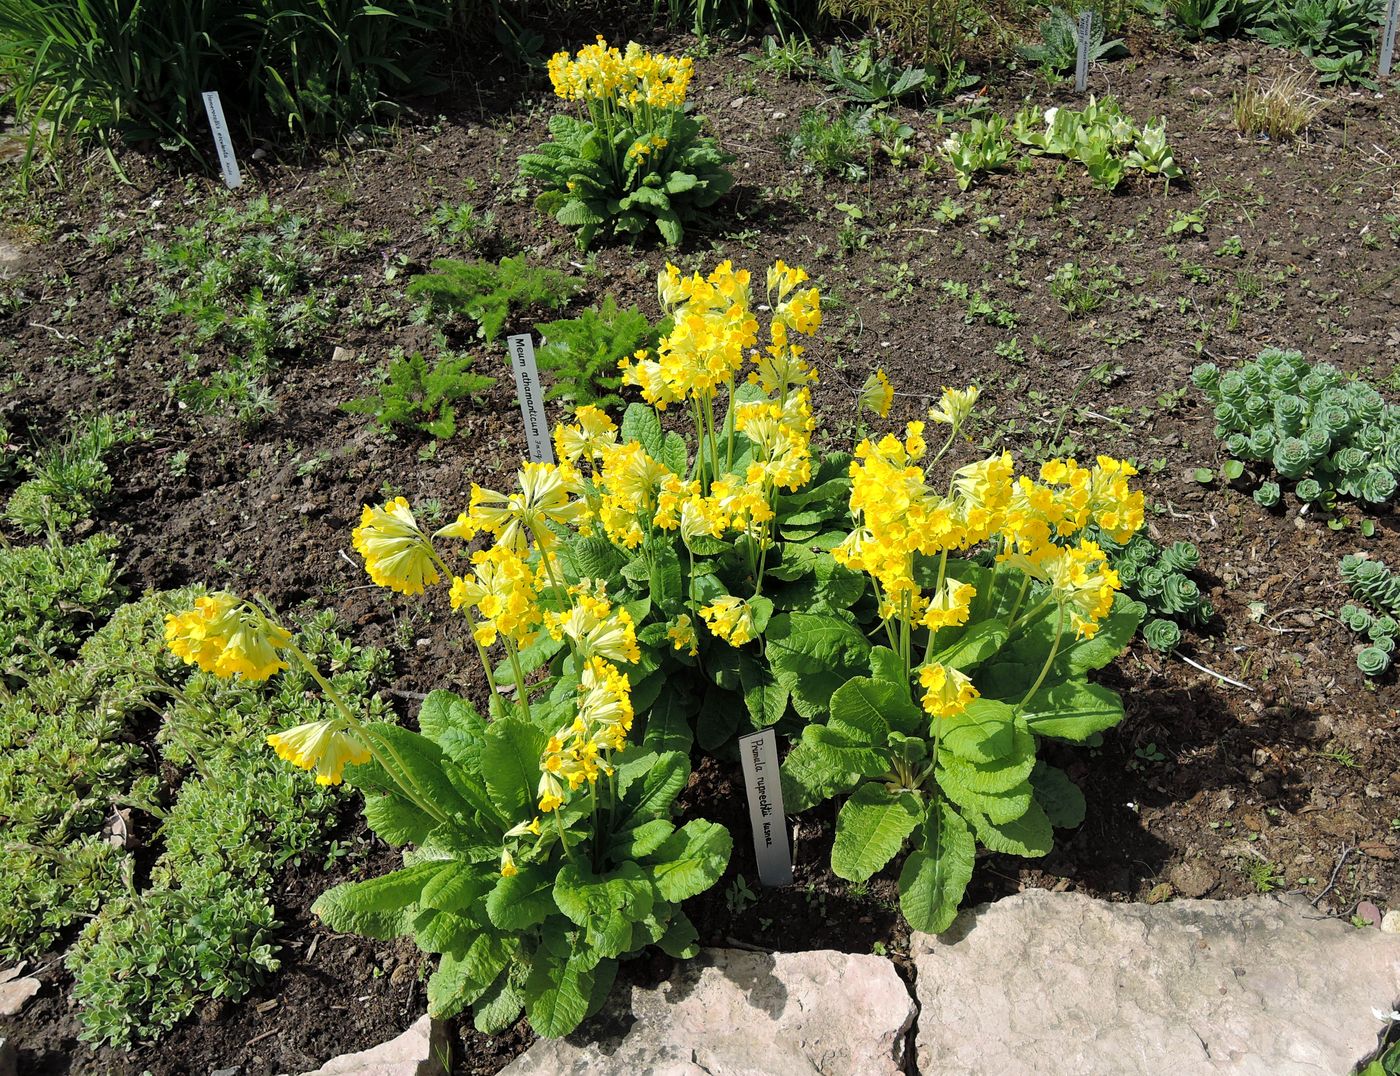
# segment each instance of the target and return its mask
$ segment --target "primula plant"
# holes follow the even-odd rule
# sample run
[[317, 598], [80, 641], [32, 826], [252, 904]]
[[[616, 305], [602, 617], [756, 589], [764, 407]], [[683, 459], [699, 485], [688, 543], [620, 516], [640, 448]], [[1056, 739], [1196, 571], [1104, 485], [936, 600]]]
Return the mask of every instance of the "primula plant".
[[[916, 928], [938, 931], [951, 923], [970, 875], [976, 845], [1033, 856], [1049, 851], [1052, 825], [1078, 825], [1084, 801], [1066, 775], [1036, 759], [1040, 739], [1081, 740], [1122, 720], [1120, 699], [1084, 675], [1110, 662], [1132, 638], [1143, 608], [1118, 595], [1119, 580], [1086, 527], [1126, 542], [1142, 523], [1142, 495], [1129, 489], [1131, 466], [1102, 456], [1092, 468], [1054, 459], [1032, 481], [1004, 453], [931, 477], [971, 415], [978, 390], [947, 391], [928, 417], [948, 435], [927, 465], [923, 423], [857, 446], [855, 454], [815, 452], [807, 342], [822, 328], [821, 296], [803, 270], [777, 262], [768, 271], [766, 304], [755, 305], [749, 273], [725, 261], [708, 274], [661, 273], [659, 342], [620, 361], [621, 390], [640, 394], [617, 422], [598, 406], [581, 405], [552, 431], [556, 463], [523, 463], [508, 492], [473, 485], [465, 512], [429, 535], [403, 498], [365, 507], [352, 541], [374, 583], [414, 599], [444, 590], [487, 675], [488, 714], [443, 691], [427, 697], [416, 733], [360, 717], [339, 703], [333, 717], [270, 737], [279, 754], [331, 784], [346, 776], [366, 792], [365, 817], [381, 838], [405, 849], [402, 870], [330, 890], [315, 906], [331, 927], [385, 937], [405, 935], [443, 958], [427, 989], [435, 1016], [473, 1007], [478, 1028], [500, 1030], [525, 1010], [538, 1033], [564, 1035], [604, 1002], [618, 961], [653, 944], [678, 958], [694, 954], [699, 937], [679, 905], [716, 883], [729, 860], [731, 835], [712, 822], [672, 818], [694, 748], [726, 753], [739, 730], [775, 727], [798, 742], [783, 767], [794, 810], [845, 793], [832, 865], [846, 877], [865, 878], [910, 845], [901, 877], [905, 914]], [[218, 594], [169, 625], [175, 651], [216, 671], [258, 678], [301, 656], [265, 609]], [[884, 419], [895, 391], [878, 369], [859, 390], [858, 409]]]
[[600, 35], [595, 44], [582, 47], [575, 57], [564, 51], [552, 56], [547, 67], [555, 92], [564, 101], [581, 103], [583, 117], [557, 115], [550, 120], [551, 141], [520, 158], [521, 175], [539, 182], [544, 188], [536, 204], [566, 226], [577, 230], [578, 247], [585, 248], [599, 235], [611, 232], [636, 237], [655, 227], [668, 245], [680, 244], [685, 227], [696, 220], [733, 186], [733, 176], [725, 166], [735, 160], [703, 133], [703, 124], [685, 111], [686, 92], [692, 76], [692, 60], [649, 53], [632, 41], [624, 52], [609, 46]]
[[1161, 176], [1166, 186], [1184, 175], [1166, 142], [1165, 120], [1139, 128], [1111, 96], [1100, 101], [1091, 95], [1088, 105], [1082, 110], [1051, 108], [1042, 113], [1031, 105], [1017, 113], [1011, 126], [1012, 135], [1033, 153], [1063, 157], [1083, 163], [1095, 186], [1110, 191], [1116, 189], [1130, 170]]
[[1348, 379], [1330, 363], [1309, 364], [1299, 352], [1270, 348], [1236, 370], [1222, 371], [1213, 363], [1201, 364], [1192, 371], [1192, 380], [1214, 406], [1215, 432], [1231, 458], [1226, 469], [1245, 476], [1245, 464], [1254, 464], [1264, 477], [1254, 490], [1254, 498], [1263, 507], [1272, 507], [1281, 501], [1282, 487], [1270, 474], [1292, 484], [1295, 495], [1306, 504], [1330, 511], [1339, 496], [1370, 505], [1382, 505], [1394, 499], [1400, 479], [1400, 412], [1366, 382]]

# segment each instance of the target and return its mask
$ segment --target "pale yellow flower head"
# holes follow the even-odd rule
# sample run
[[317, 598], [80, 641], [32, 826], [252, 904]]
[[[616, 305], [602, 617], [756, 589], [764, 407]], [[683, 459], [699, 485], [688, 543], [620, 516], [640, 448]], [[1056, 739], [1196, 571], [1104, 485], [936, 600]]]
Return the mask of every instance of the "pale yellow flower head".
[[333, 718], [299, 725], [268, 736], [267, 740], [280, 757], [303, 769], [316, 770], [316, 783], [324, 785], [341, 784], [344, 766], [365, 764], [372, 756], [368, 748], [346, 724], [343, 718]]
[[972, 412], [978, 398], [980, 390], [975, 385], [963, 390], [951, 389], [944, 387], [939, 405], [929, 410], [929, 418], [936, 423], [951, 425], [955, 431], [963, 426]]
[[742, 646], [757, 636], [750, 608], [746, 602], [732, 595], [725, 595], [710, 605], [701, 608], [700, 613], [712, 633], [735, 647]]
[[367, 572], [376, 584], [409, 596], [423, 593], [426, 586], [436, 584], [439, 580], [429, 540], [418, 526], [406, 498], [397, 497], [376, 508], [364, 505], [359, 526], [355, 528], [352, 538], [353, 546], [364, 559]]
[[290, 642], [291, 632], [271, 621], [263, 611], [231, 594], [217, 592], [197, 599], [192, 609], [178, 614], [169, 614], [165, 619], [165, 639], [170, 650], [184, 661], [221, 677], [237, 675], [251, 681], [262, 681], [288, 665], [279, 654]]
[[960, 671], [937, 663], [933, 663], [922, 668], [919, 675], [920, 683], [926, 690], [921, 702], [924, 710], [933, 718], [950, 717], [962, 712], [980, 694], [972, 684], [971, 679]]
[[894, 387], [882, 368], [877, 368], [866, 380], [860, 390], [858, 397], [858, 406], [886, 419], [894, 401]]

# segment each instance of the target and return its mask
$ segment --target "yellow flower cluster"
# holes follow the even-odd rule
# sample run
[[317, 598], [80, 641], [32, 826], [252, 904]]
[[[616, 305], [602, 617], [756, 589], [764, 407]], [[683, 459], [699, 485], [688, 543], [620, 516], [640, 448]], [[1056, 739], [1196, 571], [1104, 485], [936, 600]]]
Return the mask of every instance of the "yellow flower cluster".
[[371, 759], [371, 752], [342, 718], [332, 718], [320, 721], [302, 724], [268, 736], [267, 741], [281, 758], [303, 769], [316, 770], [316, 783], [324, 785], [341, 784], [344, 766], [364, 764]]
[[408, 503], [403, 497], [396, 497], [378, 508], [364, 505], [360, 525], [353, 530], [352, 545], [364, 558], [367, 571], [374, 583], [408, 596], [422, 594], [426, 585], [435, 585], [439, 580], [430, 543], [418, 526]]
[[888, 417], [894, 398], [893, 386], [883, 369], [877, 368], [863, 384], [858, 394], [858, 407], [872, 412], [882, 419]]
[[669, 145], [668, 139], [658, 135], [650, 135], [638, 139], [629, 148], [625, 156], [630, 160], [643, 161], [654, 152], [664, 149]]
[[630, 42], [624, 51], [609, 46], [603, 36], [598, 36], [595, 43], [580, 48], [575, 58], [566, 51], [555, 53], [548, 62], [548, 72], [556, 94], [566, 101], [577, 100], [610, 104], [634, 110], [643, 105], [658, 109], [678, 109], [684, 104], [688, 86], [693, 75], [693, 60], [646, 52], [637, 42]]
[[578, 521], [587, 511], [586, 505], [570, 499], [572, 472], [552, 464], [525, 463], [517, 474], [519, 492], [504, 494], [473, 484], [467, 513], [460, 514], [456, 522], [441, 529], [437, 534], [467, 540], [482, 532], [492, 535], [496, 543], [522, 553], [534, 545], [547, 553], [558, 547], [558, 537], [547, 524], [553, 523], [567, 526]]
[[755, 345], [759, 325], [750, 308], [749, 272], [735, 269], [727, 259], [705, 278], [698, 273], [686, 278], [670, 263], [659, 277], [658, 287], [663, 308], [673, 319], [672, 331], [661, 341], [654, 359], [643, 350], [622, 364], [624, 383], [638, 387], [646, 401], [660, 409], [685, 400], [712, 400], [719, 388], [731, 384], [743, 364], [746, 350]]
[[194, 609], [165, 617], [164, 630], [167, 647], [185, 662], [221, 677], [231, 677], [236, 674], [250, 681], [262, 681], [288, 666], [279, 653], [290, 643], [291, 633], [271, 621], [262, 611], [229, 593], [218, 592], [195, 599]]
[[559, 642], [568, 637], [574, 645], [574, 650], [585, 662], [597, 658], [626, 663], [637, 663], [640, 659], [633, 618], [625, 608], [615, 607], [607, 600], [605, 583], [586, 579], [568, 589], [572, 603], [567, 613], [545, 612], [544, 620], [552, 638]]
[[449, 599], [454, 610], [473, 605], [480, 615], [475, 631], [476, 642], [483, 647], [491, 647], [501, 635], [517, 647], [527, 647], [536, 639], [541, 621], [538, 589], [540, 581], [537, 571], [529, 566], [526, 553], [507, 544], [499, 544], [471, 554], [472, 576], [453, 578]]
[[755, 638], [757, 633], [749, 604], [743, 600], [731, 595], [725, 595], [710, 605], [701, 608], [700, 613], [712, 633], [735, 647], [741, 646]]
[[961, 712], [980, 695], [970, 678], [958, 670], [949, 668], [937, 663], [932, 663], [920, 669], [919, 677], [920, 685], [926, 689], [921, 701], [924, 709], [932, 718], [951, 717]]
[[580, 679], [576, 717], [550, 737], [540, 762], [541, 778], [537, 789], [539, 810], [544, 813], [555, 811], [566, 801], [568, 794], [587, 784], [595, 784], [600, 774], [610, 776], [614, 772], [608, 756], [624, 747], [634, 719], [628, 677], [601, 657], [593, 657], [586, 662]]

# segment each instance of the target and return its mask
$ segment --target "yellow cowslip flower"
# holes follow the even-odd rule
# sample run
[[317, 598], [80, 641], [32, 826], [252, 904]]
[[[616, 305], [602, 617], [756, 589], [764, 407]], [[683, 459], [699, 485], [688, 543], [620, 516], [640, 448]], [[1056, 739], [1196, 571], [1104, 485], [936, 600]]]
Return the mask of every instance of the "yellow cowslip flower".
[[481, 617], [475, 631], [476, 641], [482, 646], [494, 645], [499, 635], [504, 636], [518, 647], [528, 646], [535, 638], [543, 616], [538, 603], [538, 576], [530, 568], [523, 554], [508, 546], [499, 545], [472, 554], [473, 576], [453, 578], [449, 599], [454, 610], [469, 605], [475, 606]]
[[578, 731], [600, 746], [610, 750], [621, 750], [632, 727], [634, 717], [628, 677], [602, 658], [595, 657], [587, 660], [580, 679], [577, 722], [583, 725]]
[[933, 718], [950, 717], [962, 712], [973, 701], [980, 696], [969, 677], [958, 670], [946, 667], [938, 663], [933, 663], [922, 668], [919, 674], [920, 685], [926, 689], [922, 701], [923, 709]]
[[971, 414], [979, 395], [980, 389], [976, 386], [971, 386], [963, 391], [943, 387], [940, 403], [929, 411], [929, 418], [937, 423], [950, 425], [955, 430], [960, 429]]
[[568, 588], [572, 603], [567, 613], [545, 612], [544, 621], [551, 635], [557, 642], [569, 637], [578, 655], [585, 661], [598, 658], [633, 664], [641, 659], [633, 619], [625, 608], [615, 608], [606, 598], [605, 587], [601, 582], [595, 587], [589, 579]]
[[218, 592], [195, 599], [194, 609], [177, 614], [167, 614], [164, 624], [165, 639], [169, 648], [187, 664], [192, 664], [221, 677], [241, 676], [249, 681], [260, 681], [289, 666], [278, 653], [290, 643], [291, 633], [270, 620], [263, 611], [229, 593]]
[[796, 293], [774, 308], [774, 318], [802, 335], [812, 335], [821, 327], [822, 315], [819, 290], [814, 287]]
[[1115, 595], [1121, 584], [1117, 573], [1109, 567], [1102, 549], [1093, 541], [1081, 540], [1076, 547], [1057, 548], [1042, 559], [1038, 567], [1041, 575], [1051, 588], [1052, 599], [1059, 607], [1078, 637], [1091, 639], [1097, 632], [1101, 622], [1111, 611]]
[[566, 51], [555, 53], [548, 62], [547, 69], [556, 94], [564, 100], [581, 100], [591, 105], [609, 105], [635, 111], [644, 106], [654, 109], [680, 109], [684, 104], [688, 85], [693, 75], [693, 61], [689, 58], [679, 58], [647, 52], [637, 42], [629, 42], [624, 53], [609, 45], [600, 35], [593, 44], [582, 47], [574, 58]]
[[682, 614], [676, 620], [667, 630], [667, 637], [676, 651], [686, 650], [690, 656], [696, 656], [698, 652], [698, 637], [690, 615]]
[[594, 460], [598, 459], [606, 449], [617, 443], [617, 425], [603, 410], [591, 405], [584, 405], [575, 410], [573, 424], [557, 424], [552, 432], [556, 453], [559, 458], [573, 463], [584, 457]]
[[805, 270], [800, 267], [790, 267], [780, 258], [767, 270], [767, 289], [770, 305], [775, 308], [786, 299], [791, 292], [800, 284], [808, 281], [808, 276]]
[[894, 399], [894, 387], [881, 367], [877, 368], [862, 385], [858, 397], [858, 407], [871, 411], [882, 419], [887, 418]]
[[756, 633], [751, 611], [746, 601], [731, 595], [725, 595], [710, 605], [701, 608], [699, 612], [712, 633], [736, 648], [756, 638]]
[[545, 553], [557, 548], [560, 541], [547, 524], [569, 525], [577, 522], [588, 514], [588, 506], [584, 502], [570, 499], [571, 478], [577, 473], [560, 465], [526, 462], [516, 475], [520, 491], [506, 495], [473, 484], [468, 509], [453, 523], [439, 530], [438, 535], [469, 539], [483, 531], [493, 535], [497, 543], [522, 553], [535, 541]]
[[518, 869], [515, 864], [513, 857], [509, 849], [503, 849], [501, 854], [500, 867], [500, 873], [502, 877], [511, 877], [518, 874]]
[[419, 528], [406, 498], [397, 497], [376, 508], [364, 505], [360, 525], [353, 530], [352, 545], [363, 557], [366, 569], [374, 583], [408, 596], [421, 594], [427, 585], [435, 585], [439, 580], [429, 539]]
[[363, 764], [371, 759], [371, 752], [350, 727], [345, 718], [333, 718], [320, 721], [302, 724], [268, 736], [267, 741], [281, 758], [303, 769], [316, 770], [316, 783], [324, 785], [341, 784], [344, 766]]
[[1144, 500], [1142, 492], [1131, 490], [1128, 479], [1138, 474], [1136, 469], [1126, 462], [1099, 455], [1093, 468], [1082, 468], [1073, 458], [1049, 460], [1041, 467], [1041, 479], [1055, 488], [1054, 496], [1064, 518], [1058, 533], [1071, 534], [1092, 523], [1098, 524], [1116, 543], [1125, 543], [1142, 527]]
[[977, 593], [974, 586], [951, 579], [945, 579], [943, 587], [930, 598], [921, 621], [924, 626], [935, 631], [942, 627], [963, 625], [968, 621], [971, 601]]
[[[564, 788], [562, 783], [553, 771], [546, 770], [542, 774], [537, 791], [538, 798], [538, 809], [543, 813], [549, 813], [558, 809], [564, 802]], [[550, 760], [553, 756], [546, 754], [546, 760]]]

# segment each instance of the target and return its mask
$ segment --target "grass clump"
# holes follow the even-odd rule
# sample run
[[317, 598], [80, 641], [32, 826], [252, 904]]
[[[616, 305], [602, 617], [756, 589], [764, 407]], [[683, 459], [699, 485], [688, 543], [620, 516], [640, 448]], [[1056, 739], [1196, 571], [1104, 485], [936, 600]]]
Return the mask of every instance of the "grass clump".
[[848, 109], [833, 116], [821, 109], [806, 109], [800, 118], [798, 130], [789, 144], [792, 159], [805, 161], [810, 168], [822, 174], [854, 182], [860, 181], [866, 176], [872, 151], [872, 142], [868, 126], [861, 123], [862, 112]]
[[32, 459], [19, 464], [31, 476], [20, 485], [6, 506], [5, 516], [25, 534], [38, 535], [50, 529], [65, 530], [90, 516], [112, 491], [112, 480], [105, 458], [117, 444], [130, 441], [134, 435], [130, 427], [120, 426], [114, 416], [99, 413], [77, 420], [65, 441], [49, 446]]
[[1264, 82], [1251, 78], [1234, 98], [1232, 112], [1235, 125], [1242, 135], [1263, 136], [1275, 141], [1291, 141], [1299, 138], [1323, 110], [1323, 102], [1311, 91], [1311, 80], [1305, 73], [1294, 73]]

